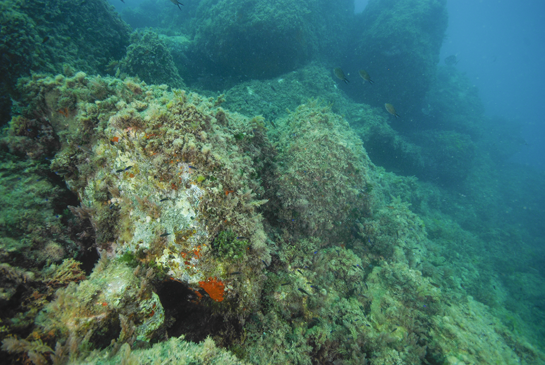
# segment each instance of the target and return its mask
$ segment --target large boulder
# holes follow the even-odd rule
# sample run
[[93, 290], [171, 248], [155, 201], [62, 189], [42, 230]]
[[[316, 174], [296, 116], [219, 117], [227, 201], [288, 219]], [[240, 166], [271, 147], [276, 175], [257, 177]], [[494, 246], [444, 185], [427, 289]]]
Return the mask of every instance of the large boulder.
[[[0, 95], [14, 94], [16, 79], [33, 71], [71, 74], [73, 68], [94, 73], [106, 72], [109, 60], [122, 58], [129, 43], [130, 30], [128, 26], [105, 0], [95, 0], [72, 2], [57, 0], [48, 1], [40, 0], [19, 1], [5, 1], [0, 4], [0, 64]], [[0, 125], [8, 121], [10, 100], [0, 96]]]
[[278, 168], [276, 179], [278, 206], [271, 205], [278, 217], [277, 221], [282, 227], [286, 227], [296, 236], [308, 236], [321, 237], [325, 243], [336, 242], [342, 237], [350, 234], [350, 229], [358, 218], [370, 214], [370, 181], [367, 175], [369, 161], [361, 142], [342, 117], [331, 112], [329, 107], [320, 105], [314, 99], [300, 106], [286, 117], [277, 121], [279, 127], [275, 132], [278, 143]]
[[260, 79], [274, 77], [293, 70], [307, 62], [320, 51], [327, 50], [331, 53], [331, 49], [339, 50], [342, 39], [346, 39], [348, 21], [353, 15], [353, 2], [345, 0], [336, 2], [307, 0], [295, 2], [286, 0], [282, 1], [250, 0], [239, 1], [229, 0], [207, 0], [201, 2], [195, 23], [196, 29], [193, 45], [191, 49], [194, 54], [195, 67], [202, 71], [203, 66], [207, 72], [226, 77], [235, 77], [239, 79]]
[[[73, 215], [91, 223], [96, 246], [103, 257], [126, 260], [150, 268], [161, 277], [170, 279], [218, 302], [225, 300], [224, 312], [235, 311], [237, 305], [249, 308], [257, 304], [262, 279], [259, 273], [270, 259], [258, 207], [266, 202], [259, 179], [271, 149], [262, 120], [258, 118], [251, 119], [227, 112], [220, 107], [222, 100], [210, 100], [179, 90], [167, 91], [167, 86], [148, 86], [130, 79], [122, 80], [87, 76], [81, 72], [72, 77], [36, 77], [24, 81], [21, 86], [28, 105], [20, 119], [39, 109], [44, 115], [42, 122], [52, 126], [59, 136], [58, 149], [50, 168], [63, 177], [67, 185], [80, 198], [81, 206], [71, 208]], [[229, 276], [232, 271], [240, 272], [237, 277]]]
[[173, 58], [169, 49], [156, 33], [148, 29], [140, 32], [134, 32], [131, 36], [131, 45], [128, 47], [126, 56], [119, 62], [117, 74], [123, 75], [137, 76], [149, 84], [167, 84], [173, 87], [184, 87], [184, 84], [175, 65]]

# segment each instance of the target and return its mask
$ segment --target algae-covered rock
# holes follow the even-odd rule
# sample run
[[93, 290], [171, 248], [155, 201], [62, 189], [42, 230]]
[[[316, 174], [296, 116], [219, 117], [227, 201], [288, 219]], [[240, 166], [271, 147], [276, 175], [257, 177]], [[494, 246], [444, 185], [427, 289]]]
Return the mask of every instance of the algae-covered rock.
[[[221, 100], [206, 100], [178, 89], [168, 93], [165, 87], [149, 87], [130, 80], [91, 78], [80, 72], [72, 78], [34, 77], [21, 87], [29, 94], [39, 92], [41, 96], [30, 103], [28, 110], [41, 109], [60, 136], [61, 147], [50, 167], [63, 176], [69, 186], [81, 199], [81, 207], [71, 209], [83, 220], [89, 220], [94, 228], [96, 244], [103, 254], [115, 258], [129, 253], [135, 256], [137, 263], [156, 268], [158, 273], [198, 290], [213, 278], [219, 287], [225, 286], [225, 300], [240, 308], [255, 305], [259, 295], [261, 276], [255, 274], [270, 260], [260, 217], [255, 208], [267, 202], [258, 198], [263, 192], [258, 179], [268, 159], [266, 152], [271, 149], [264, 132], [263, 122], [258, 118], [252, 120], [228, 113], [219, 107]], [[243, 254], [232, 260], [225, 260], [214, 244], [216, 237], [223, 231], [230, 231], [245, 245]], [[231, 271], [244, 272], [235, 279], [228, 276]]]
[[86, 364], [93, 365], [121, 364], [132, 365], [149, 365], [161, 363], [173, 363], [183, 365], [196, 365], [213, 364], [232, 365], [245, 364], [228, 351], [217, 347], [211, 338], [207, 338], [202, 342], [197, 344], [187, 341], [182, 336], [178, 338], [172, 337], [167, 341], [155, 344], [149, 349], [132, 350], [128, 344], [124, 344], [117, 353], [110, 352], [106, 353], [98, 353], [92, 354], [84, 360]]
[[69, 2], [61, 0], [42, 0], [14, 1], [10, 0], [0, 3], [0, 51], [3, 56], [0, 59], [0, 107], [0, 126], [9, 120], [10, 99], [3, 96], [16, 92], [15, 84], [18, 77], [28, 75], [30, 71], [58, 73], [64, 72], [70, 74], [74, 68], [89, 72], [98, 73], [105, 70], [106, 66], [111, 59], [121, 59], [129, 42], [130, 30], [105, 0], [95, 0], [76, 2]]
[[[71, 210], [83, 221], [89, 220], [93, 227], [97, 246], [103, 254], [116, 259], [128, 253], [134, 256], [135, 262], [153, 268], [163, 278], [180, 282], [205, 295], [215, 289], [222, 288], [218, 300], [225, 298], [222, 311], [228, 312], [255, 305], [259, 297], [261, 277], [257, 272], [270, 260], [260, 217], [256, 209], [267, 201], [258, 199], [263, 192], [258, 179], [268, 159], [269, 146], [261, 119], [250, 119], [228, 113], [219, 107], [221, 100], [205, 100], [198, 96], [177, 90], [169, 94], [164, 87], [151, 87], [128, 80], [91, 78], [80, 72], [72, 78], [36, 77], [21, 85], [28, 95], [39, 92], [41, 96], [29, 103], [28, 111], [40, 109], [59, 135], [61, 146], [50, 167], [63, 177], [68, 185], [80, 198], [81, 206]], [[213, 242], [224, 231], [233, 232], [235, 240], [227, 243], [243, 249], [236, 257], [226, 258]], [[238, 277], [228, 276], [231, 271], [243, 272]]]
[[[265, 80], [252, 80], [240, 83], [225, 92], [225, 107], [231, 110], [235, 110], [247, 115], [261, 114], [268, 120], [273, 120], [284, 117], [289, 114], [289, 110], [293, 110], [310, 99], [324, 100], [331, 104], [331, 111], [340, 114], [345, 114], [351, 105], [342, 91], [336, 87], [335, 82], [331, 79], [330, 71], [322, 65], [315, 63], [311, 63], [292, 72], [284, 74], [277, 78]], [[347, 118], [350, 123], [352, 118]], [[358, 104], [354, 108], [362, 106]]]
[[137, 76], [146, 82], [152, 84], [167, 84], [172, 87], [180, 88], [185, 86], [174, 63], [173, 58], [169, 50], [163, 41], [159, 39], [158, 35], [149, 29], [140, 32], [136, 32], [131, 35], [131, 43], [124, 58], [120, 61], [117, 75], [123, 74], [133, 76]]
[[469, 135], [452, 131], [445, 131], [430, 130], [413, 134], [413, 140], [416, 140], [422, 147], [422, 156], [425, 166], [425, 177], [430, 180], [438, 181], [443, 185], [452, 185], [457, 184], [464, 180], [469, 174], [476, 151], [476, 146]]
[[393, 128], [388, 122], [388, 117], [384, 116], [382, 110], [365, 105], [356, 104], [349, 109], [347, 118], [350, 122], [351, 126], [358, 136], [363, 142], [367, 153], [369, 157], [374, 164], [404, 175], [419, 175], [422, 171], [424, 167], [424, 161], [422, 157], [422, 147], [416, 144], [401, 133]]
[[164, 327], [164, 312], [158, 295], [151, 290], [150, 281], [153, 277], [153, 269], [146, 270], [133, 269], [124, 264], [102, 260], [95, 268], [91, 276], [77, 285], [72, 283], [65, 289], [61, 289], [56, 292], [56, 298], [47, 306], [37, 319], [37, 323], [44, 333], [54, 331], [58, 339], [63, 341], [72, 358], [81, 352], [85, 352], [85, 348], [91, 343], [93, 347], [103, 348], [109, 345], [113, 339], [121, 342], [148, 341], [161, 335], [159, 330]]
[[[21, 135], [16, 136], [16, 130], [11, 130], [0, 141], [0, 204], [2, 208], [0, 212], [0, 258], [3, 262], [31, 269], [40, 269], [45, 265], [58, 262], [69, 256], [78, 257], [82, 252], [85, 240], [76, 238], [79, 226], [70, 224], [70, 214], [58, 208], [74, 200], [73, 196], [51, 176], [48, 166], [43, 161], [43, 153], [50, 148], [40, 144], [48, 139], [46, 135], [42, 141], [35, 136], [45, 132], [43, 128], [23, 128]], [[29, 125], [21, 121], [24, 118], [15, 118], [11, 126]], [[38, 160], [31, 159], [29, 155], [36, 156]], [[34, 138], [26, 136], [34, 132]], [[22, 156], [28, 157], [25, 161]]]
[[321, 106], [313, 101], [298, 107], [296, 111], [278, 122], [280, 128], [276, 131], [278, 140], [278, 156], [277, 197], [280, 206], [274, 207], [281, 225], [288, 227], [294, 232], [311, 236], [338, 237], [346, 234], [356, 219], [369, 213], [370, 207], [369, 196], [366, 191], [368, 182], [367, 173], [368, 161], [361, 142], [353, 133], [347, 123], [338, 115], [332, 113], [328, 107]]
[[191, 51], [195, 54], [192, 58], [200, 60], [199, 68], [205, 67], [207, 71], [224, 77], [233, 76], [239, 79], [255, 78], [259, 79], [277, 76], [290, 71], [308, 62], [319, 50], [336, 51], [343, 49], [343, 36], [346, 32], [349, 17], [353, 11], [353, 2], [344, 0], [333, 3], [326, 1], [270, 1], [262, 0], [256, 1], [209, 0], [201, 2], [197, 14], [195, 37]]
[[31, 70], [35, 71], [62, 72], [66, 64], [79, 70], [97, 72], [105, 67], [110, 59], [121, 59], [129, 40], [130, 29], [119, 17], [108, 3], [102, 0], [93, 0], [81, 2], [31, 0], [22, 2], [14, 1], [5, 1], [1, 3], [0, 28], [0, 49], [5, 56], [0, 61], [1, 69], [10, 71], [2, 74], [0, 81], [13, 83], [15, 79]]
[[[437, 247], [427, 239], [425, 225], [402, 198], [418, 195], [416, 178], [399, 178], [370, 163], [361, 142], [342, 117], [312, 100], [273, 124], [270, 135], [275, 147], [266, 136], [263, 117], [249, 118], [221, 109], [222, 98], [211, 99], [164, 86], [150, 86], [130, 78], [121, 79], [92, 77], [80, 72], [71, 77], [35, 75], [20, 82], [22, 113], [13, 119], [2, 147], [20, 157], [45, 160], [79, 198], [80, 206], [70, 206], [67, 215], [80, 222], [81, 236], [91, 240], [102, 258], [87, 279], [72, 259], [43, 272], [43, 278], [5, 263], [0, 268], [9, 278], [2, 287], [4, 304], [17, 294], [15, 287], [27, 281], [41, 289], [24, 295], [30, 314], [17, 314], [8, 328], [2, 327], [3, 351], [33, 362], [112, 363], [148, 363], [170, 361], [198, 363], [237, 363], [232, 354], [251, 363], [322, 363], [386, 364], [401, 363], [497, 363], [524, 360], [527, 364], [540, 362], [540, 353], [517, 338], [481, 307], [476, 309], [464, 288], [459, 288]], [[364, 108], [361, 117], [374, 119], [361, 125], [361, 135], [381, 121], [372, 110]], [[22, 336], [8, 331], [24, 327], [33, 329]], [[28, 131], [25, 126], [45, 131], [43, 138]], [[43, 246], [57, 253], [59, 244], [53, 241]], [[208, 340], [198, 345], [177, 338], [182, 334], [192, 341]], [[45, 307], [34, 323], [31, 319]], [[230, 353], [215, 346], [229, 347]], [[258, 207], [263, 205], [264, 221]]]
[[[84, 234], [95, 239], [94, 246], [103, 258], [89, 279], [60, 290], [41, 316], [38, 333], [55, 333], [60, 343], [59, 351], [77, 359], [91, 348], [105, 348], [113, 339], [121, 343], [148, 342], [165, 332], [166, 324], [159, 297], [151, 290], [165, 280], [182, 286], [183, 300], [214, 308], [214, 312], [227, 318], [243, 318], [259, 301], [263, 277], [259, 272], [271, 261], [257, 207], [266, 203], [259, 180], [274, 153], [260, 118], [249, 119], [226, 111], [219, 106], [223, 100], [206, 99], [180, 90], [168, 92], [166, 86], [150, 87], [130, 79], [122, 80], [87, 76], [81, 72], [72, 77], [55, 77], [35, 76], [21, 81], [20, 86], [27, 102], [21, 116], [13, 120], [9, 145], [15, 138], [26, 138], [27, 129], [18, 127], [38, 110], [41, 117], [32, 121], [37, 131], [49, 126], [55, 133], [54, 144], [42, 142], [52, 150], [37, 148], [34, 153], [37, 158], [57, 152], [49, 161], [51, 170], [62, 176], [68, 186], [80, 199], [80, 207], [69, 207], [72, 214], [82, 222], [89, 222], [92, 229]], [[18, 149], [32, 153], [29, 144], [22, 144]], [[39, 344], [31, 341], [27, 347]]]

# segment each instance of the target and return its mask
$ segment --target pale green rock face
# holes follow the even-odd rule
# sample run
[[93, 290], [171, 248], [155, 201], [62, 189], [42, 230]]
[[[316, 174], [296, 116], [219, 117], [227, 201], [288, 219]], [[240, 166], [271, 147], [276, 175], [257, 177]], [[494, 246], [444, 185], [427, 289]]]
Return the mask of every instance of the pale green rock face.
[[84, 335], [90, 329], [99, 330], [115, 326], [117, 314], [122, 323], [133, 323], [125, 326], [130, 328], [134, 325], [134, 333], [137, 339], [143, 341], [149, 341], [164, 324], [164, 310], [158, 295], [150, 290], [146, 289], [147, 279], [135, 275], [135, 270], [123, 264], [119, 264], [115, 261], [104, 261], [99, 263], [89, 278], [81, 282], [78, 286], [72, 285], [60, 290], [55, 301], [49, 304], [37, 322], [39, 326], [49, 330], [53, 328], [74, 336]]
[[[168, 275], [181, 281], [195, 285], [206, 278], [204, 274], [196, 270], [193, 265], [199, 265], [200, 258], [193, 254], [200, 251], [204, 255], [207, 251], [206, 246], [200, 247], [209, 235], [198, 212], [199, 203], [208, 192], [206, 188], [199, 187], [195, 181], [195, 172], [188, 163], [176, 161], [170, 165], [178, 183], [176, 189], [172, 189], [172, 183], [168, 184], [157, 181], [152, 172], [154, 168], [153, 159], [140, 148], [126, 148], [123, 153], [117, 148], [124, 144], [136, 144], [146, 139], [145, 132], [136, 132], [130, 131], [118, 142], [116, 147], [105, 144], [99, 148], [105, 157], [110, 170], [100, 170], [95, 179], [100, 180], [112, 175], [117, 176], [117, 188], [120, 193], [119, 197], [111, 199], [113, 205], [120, 208], [124, 216], [125, 226], [115, 243], [115, 255], [121, 255], [126, 251], [133, 252], [151, 249], [154, 241], [159, 240], [166, 247], [156, 256], [155, 261], [166, 269]], [[114, 135], [120, 135], [123, 131], [111, 128], [106, 131]], [[89, 184], [87, 189], [91, 190], [86, 194], [93, 196], [94, 184]], [[181, 252], [192, 253], [187, 257], [182, 257]], [[184, 232], [188, 235], [187, 239], [180, 238]], [[125, 171], [128, 166], [132, 166], [129, 170]], [[186, 261], [192, 264], [187, 266]]]
[[165, 314], [158, 295], [156, 293], [152, 293], [152, 298], [140, 302], [140, 307], [143, 313], [148, 314], [147, 317], [141, 325], [137, 326], [136, 330], [137, 336], [137, 340], [144, 341], [148, 341], [157, 330], [164, 324]]

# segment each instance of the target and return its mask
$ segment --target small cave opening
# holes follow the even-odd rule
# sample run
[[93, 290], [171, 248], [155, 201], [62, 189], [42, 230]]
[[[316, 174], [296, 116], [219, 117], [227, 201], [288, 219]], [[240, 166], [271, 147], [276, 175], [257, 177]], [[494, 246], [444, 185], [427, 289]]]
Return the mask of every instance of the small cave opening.
[[[95, 236], [93, 228], [89, 220], [79, 220], [70, 212], [68, 207], [72, 206], [76, 207], [80, 206], [80, 202], [76, 194], [69, 190], [63, 177], [56, 174], [51, 171], [48, 174], [49, 181], [63, 191], [54, 202], [53, 208], [55, 213], [60, 219], [65, 228], [65, 233], [69, 235], [74, 242], [78, 242], [78, 248], [71, 248], [75, 257], [81, 264], [81, 269], [85, 271], [86, 275], [90, 275], [94, 267], [100, 258], [99, 254], [95, 247]], [[70, 244], [66, 243], [68, 248]]]
[[85, 275], [90, 275], [92, 272], [94, 267], [99, 260], [100, 256], [96, 248], [92, 247], [90, 247], [90, 248], [84, 251], [80, 254], [77, 259], [81, 264], [80, 266], [82, 270], [87, 274]]
[[[165, 281], [156, 290], [165, 311], [165, 320], [167, 324], [167, 332], [169, 337], [178, 337], [183, 334], [186, 340], [194, 342], [201, 342], [208, 336], [213, 337], [219, 346], [228, 347], [232, 340], [238, 337], [241, 331], [241, 327], [238, 321], [226, 321], [221, 314], [213, 314], [212, 309], [206, 306], [206, 301], [211, 301], [207, 294], [203, 292], [203, 297], [199, 304], [197, 296], [186, 284], [175, 281]], [[218, 337], [221, 333], [221, 339]]]

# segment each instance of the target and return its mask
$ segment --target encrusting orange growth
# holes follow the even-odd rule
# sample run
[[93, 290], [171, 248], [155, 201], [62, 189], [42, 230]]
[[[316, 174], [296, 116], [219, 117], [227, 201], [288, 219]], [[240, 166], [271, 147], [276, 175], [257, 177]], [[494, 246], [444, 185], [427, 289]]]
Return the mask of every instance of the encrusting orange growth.
[[61, 109], [57, 111], [60, 114], [67, 118], [68, 116], [69, 118], [69, 112], [68, 108], [63, 108], [65, 109]]
[[203, 288], [209, 295], [212, 299], [218, 302], [224, 301], [223, 300], [224, 288], [224, 284], [219, 280], [216, 279], [218, 278], [213, 278], [209, 277], [207, 281], [201, 281], [199, 282], [199, 286]]

